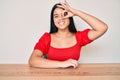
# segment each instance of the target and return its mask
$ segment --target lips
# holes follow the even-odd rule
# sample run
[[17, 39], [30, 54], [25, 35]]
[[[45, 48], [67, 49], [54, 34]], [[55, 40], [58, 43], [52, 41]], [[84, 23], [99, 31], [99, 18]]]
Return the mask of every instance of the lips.
[[57, 23], [61, 26], [62, 26], [66, 23], [63, 21], [61, 21]]

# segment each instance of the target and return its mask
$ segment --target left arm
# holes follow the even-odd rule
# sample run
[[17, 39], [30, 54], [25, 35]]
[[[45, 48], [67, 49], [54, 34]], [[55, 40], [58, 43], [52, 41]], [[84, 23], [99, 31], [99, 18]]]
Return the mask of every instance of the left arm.
[[102, 21], [95, 17], [82, 11], [77, 10], [70, 7], [68, 3], [67, 4], [66, 0], [65, 1], [65, 3], [61, 3], [61, 4], [62, 5], [57, 7], [61, 7], [65, 9], [65, 13], [66, 12], [69, 14], [64, 17], [65, 18], [66, 18], [74, 16], [78, 16], [79, 17], [91, 26], [92, 29], [89, 31], [88, 35], [89, 39], [94, 40], [98, 38], [104, 34], [107, 30], [108, 28], [107, 24], [106, 24]]
[[98, 38], [104, 34], [107, 30], [108, 28], [106, 24], [102, 21], [95, 17], [84, 12], [80, 11], [74, 9], [74, 11], [73, 9], [74, 15], [78, 16], [91, 26], [92, 29], [89, 31], [88, 35], [89, 39], [94, 40]]

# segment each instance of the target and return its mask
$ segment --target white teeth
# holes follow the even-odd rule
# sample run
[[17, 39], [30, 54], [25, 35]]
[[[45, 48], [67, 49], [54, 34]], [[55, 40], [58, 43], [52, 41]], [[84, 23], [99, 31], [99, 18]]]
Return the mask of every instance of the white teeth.
[[63, 20], [62, 22], [59, 22], [59, 25], [64, 25], [64, 24]]

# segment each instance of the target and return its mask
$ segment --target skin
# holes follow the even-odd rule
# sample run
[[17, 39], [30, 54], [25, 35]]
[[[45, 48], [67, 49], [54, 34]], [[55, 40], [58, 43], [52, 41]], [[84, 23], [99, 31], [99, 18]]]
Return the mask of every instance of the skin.
[[[104, 22], [93, 16], [82, 11], [74, 9], [75, 8], [70, 7], [68, 3], [67, 4], [66, 0], [64, 1], [65, 2], [60, 4], [62, 5], [57, 6], [59, 7], [55, 9], [54, 14], [54, 22], [58, 29], [58, 32], [51, 34], [51, 43], [50, 45], [57, 48], [64, 48], [74, 46], [72, 45], [76, 44], [75, 34], [74, 34], [70, 32], [69, 33], [68, 26], [70, 22], [68, 18], [70, 17], [77, 16], [79, 17], [87, 23], [89, 24], [92, 29], [89, 31], [88, 35], [89, 39], [94, 40], [100, 37], [101, 36], [107, 31], [108, 27]], [[32, 53], [32, 54], [29, 60], [29, 65], [33, 67], [44, 68], [66, 68], [72, 66], [73, 68], [77, 68], [78, 65], [78, 61], [71, 59], [69, 59], [65, 61], [61, 61], [45, 59], [43, 57], [43, 53], [39, 50], [34, 50]], [[66, 12], [68, 13], [65, 13]]]

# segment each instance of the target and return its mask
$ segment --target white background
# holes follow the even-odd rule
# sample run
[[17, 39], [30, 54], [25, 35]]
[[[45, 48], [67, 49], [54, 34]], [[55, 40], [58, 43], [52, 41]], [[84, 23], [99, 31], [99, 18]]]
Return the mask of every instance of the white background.
[[[34, 46], [37, 41], [44, 32], [49, 32], [50, 24], [50, 13], [52, 6], [56, 3], [63, 1], [64, 0], [0, 0], [0, 63], [12, 63], [10, 64], [17, 63], [28, 63], [28, 60], [30, 56]], [[98, 18], [104, 21], [109, 27], [108, 31], [101, 37], [90, 44], [82, 48], [81, 55], [80, 59], [79, 60], [80, 63], [120, 63], [120, 15], [120, 0], [68, 0], [68, 1], [72, 7], [86, 12], [97, 17]], [[78, 30], [82, 30], [86, 28], [91, 28], [86, 23], [79, 18], [78, 17], [74, 17], [75, 23]]]

